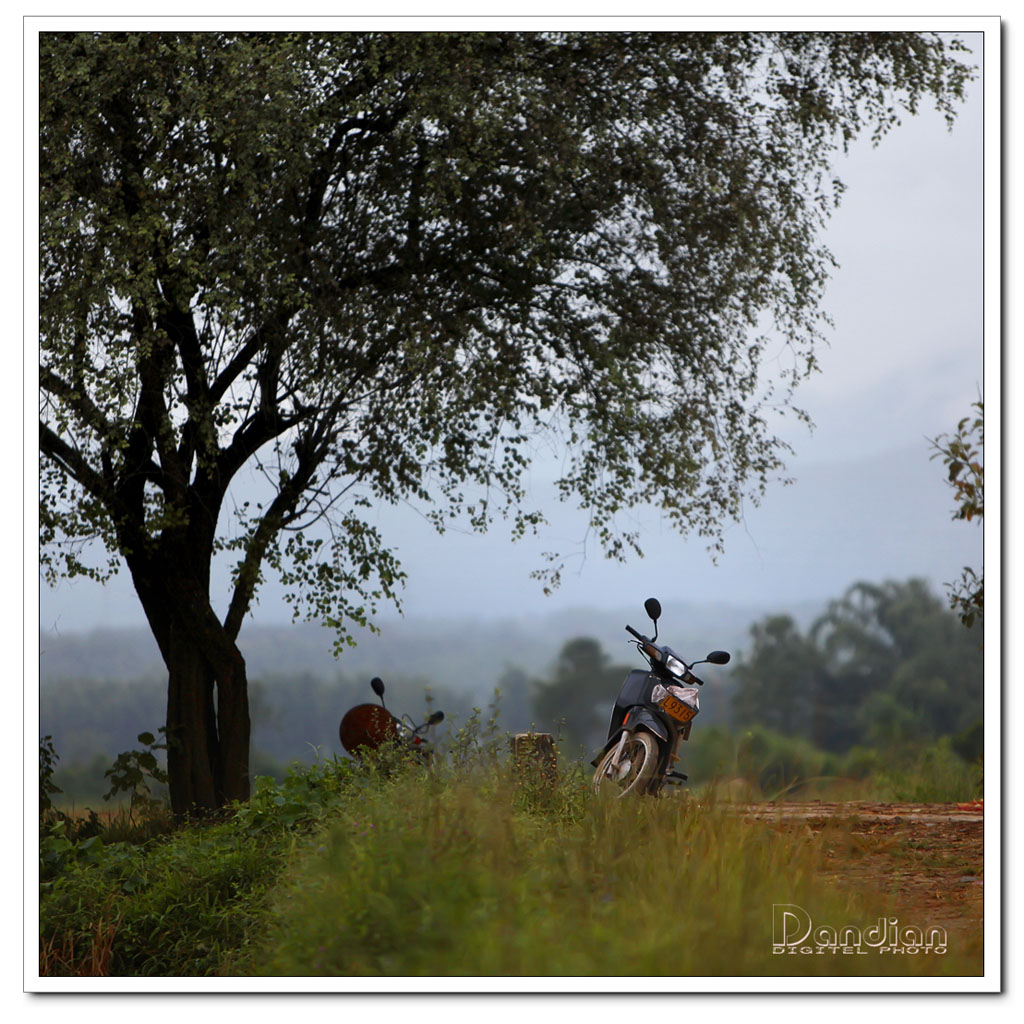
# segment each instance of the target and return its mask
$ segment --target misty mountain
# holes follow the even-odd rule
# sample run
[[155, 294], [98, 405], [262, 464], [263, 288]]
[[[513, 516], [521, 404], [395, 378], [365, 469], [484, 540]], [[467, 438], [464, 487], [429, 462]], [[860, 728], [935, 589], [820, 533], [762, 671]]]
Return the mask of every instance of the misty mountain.
[[[487, 696], [508, 666], [515, 666], [532, 675], [544, 673], [566, 641], [579, 636], [594, 637], [615, 660], [630, 658], [625, 623], [650, 633], [650, 622], [639, 605], [614, 611], [579, 609], [495, 620], [396, 618], [382, 620], [379, 634], [361, 630], [356, 648], [345, 648], [337, 659], [332, 653], [333, 633], [315, 624], [243, 628], [239, 643], [252, 682], [263, 676], [308, 675], [325, 680], [383, 677], [419, 678], [459, 693]], [[39, 662], [41, 690], [87, 680], [118, 682], [143, 679], [164, 680], [166, 673], [152, 636], [144, 629], [99, 629], [83, 633], [41, 633]], [[662, 636], [686, 657], [699, 657], [715, 647], [736, 651], [745, 644], [748, 628], [757, 618], [779, 609], [715, 604], [682, 604], [665, 601], [660, 627]], [[786, 610], [800, 622], [809, 621], [823, 609], [820, 602], [809, 602]]]
[[[499, 726], [503, 731], [525, 730], [533, 723], [530, 696], [531, 680], [545, 678], [565, 642], [584, 635], [596, 639], [615, 664], [640, 666], [641, 660], [628, 645], [625, 623], [651, 633], [649, 621], [640, 607], [614, 612], [583, 609], [500, 620], [394, 618], [382, 621], [379, 636], [364, 630], [355, 648], [345, 648], [337, 660], [332, 654], [333, 634], [317, 625], [302, 624], [244, 629], [240, 645], [248, 665], [255, 765], [309, 760], [315, 747], [328, 755], [341, 752], [336, 729], [342, 713], [354, 704], [375, 700], [368, 684], [374, 674], [385, 678], [389, 708], [422, 721], [428, 695], [447, 714], [446, 728], [459, 728], [478, 706], [486, 712], [500, 683]], [[100, 629], [85, 633], [40, 635], [40, 733], [51, 736], [65, 766], [93, 762], [96, 780], [118, 752], [136, 747], [139, 731], [155, 731], [165, 718], [166, 673], [151, 635], [140, 629]], [[715, 647], [740, 653], [750, 624], [768, 611], [754, 607], [664, 604], [660, 636], [686, 656], [697, 659]], [[730, 689], [727, 670], [717, 670], [703, 710], [703, 721], [714, 722], [727, 714]], [[809, 621], [822, 607], [810, 603], [797, 613]]]

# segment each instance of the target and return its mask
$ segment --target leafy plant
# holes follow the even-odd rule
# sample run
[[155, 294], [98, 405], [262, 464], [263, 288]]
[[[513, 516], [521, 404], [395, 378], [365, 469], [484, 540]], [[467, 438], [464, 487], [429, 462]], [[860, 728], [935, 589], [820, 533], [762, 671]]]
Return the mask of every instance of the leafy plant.
[[40, 738], [39, 755], [39, 808], [41, 817], [52, 809], [52, 795], [63, 792], [53, 781], [53, 777], [59, 757], [54, 748], [51, 735]]
[[[982, 521], [984, 510], [984, 402], [980, 399], [973, 406], [976, 414], [961, 419], [953, 436], [943, 435], [933, 441], [932, 445], [935, 450], [932, 458], [941, 458], [948, 470], [948, 481], [954, 490], [955, 500], [954, 520]], [[964, 567], [960, 580], [956, 583], [947, 584], [951, 607], [957, 611], [964, 625], [970, 627], [984, 619], [984, 573], [978, 574], [972, 567]]]
[[[107, 801], [120, 792], [129, 794], [129, 822], [137, 809], [151, 809], [162, 802], [153, 795], [151, 784], [166, 785], [169, 776], [157, 761], [156, 750], [167, 750], [167, 742], [158, 742], [151, 732], [143, 732], [138, 735], [138, 741], [146, 749], [126, 751], [118, 754], [112, 766], [104, 773], [112, 785], [103, 798]], [[166, 734], [166, 727], [160, 727], [159, 732]]]
[[[260, 932], [266, 894], [297, 844], [338, 811], [344, 799], [357, 799], [361, 788], [379, 785], [379, 776], [350, 762], [332, 759], [304, 769], [294, 764], [281, 784], [258, 776], [251, 801], [235, 806], [226, 821], [183, 826], [159, 838], [139, 843], [114, 840], [117, 829], [78, 842], [60, 822], [53, 825], [41, 844], [40, 973], [68, 975], [101, 973], [166, 976], [215, 974], [226, 956], [239, 954]], [[137, 771], [153, 776], [147, 759], [127, 759], [119, 776], [130, 787]]]

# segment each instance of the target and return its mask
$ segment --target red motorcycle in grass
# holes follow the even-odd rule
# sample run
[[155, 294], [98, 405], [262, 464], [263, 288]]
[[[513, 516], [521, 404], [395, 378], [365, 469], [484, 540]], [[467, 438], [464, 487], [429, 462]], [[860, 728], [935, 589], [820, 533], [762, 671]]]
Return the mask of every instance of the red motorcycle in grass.
[[362, 750], [376, 750], [385, 744], [392, 743], [407, 747], [410, 751], [423, 758], [430, 757], [431, 743], [423, 734], [431, 727], [443, 721], [445, 712], [437, 711], [418, 727], [405, 715], [401, 720], [385, 708], [383, 697], [385, 690], [383, 681], [378, 677], [371, 679], [371, 687], [380, 700], [380, 705], [366, 703], [358, 705], [349, 710], [342, 719], [339, 728], [339, 736], [342, 746], [352, 756], [360, 760]]

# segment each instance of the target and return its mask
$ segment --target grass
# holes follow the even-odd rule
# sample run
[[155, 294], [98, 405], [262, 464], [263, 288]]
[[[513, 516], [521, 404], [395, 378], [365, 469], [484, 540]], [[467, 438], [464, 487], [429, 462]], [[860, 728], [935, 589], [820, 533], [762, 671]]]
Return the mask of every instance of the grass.
[[292, 770], [282, 783], [259, 778], [250, 803], [233, 809], [221, 819], [168, 832], [159, 814], [135, 824], [116, 817], [105, 832], [52, 822], [41, 843], [40, 972], [47, 975], [198, 976], [776, 976], [788, 974], [977, 974], [978, 960], [952, 949], [943, 957], [779, 956], [772, 952], [772, 906], [784, 903], [810, 908], [817, 924], [868, 926], [892, 910], [887, 895], [871, 887], [845, 891], [834, 884], [837, 853], [851, 865], [859, 858], [857, 843], [841, 844], [803, 829], [783, 830], [741, 818], [709, 787], [701, 797], [685, 792], [659, 799], [602, 800], [590, 793], [587, 766], [570, 763], [554, 783], [514, 775], [496, 744], [467, 744], [443, 764], [359, 766], [334, 760]]
[[261, 926], [268, 892], [277, 882], [292, 850], [305, 841], [336, 808], [353, 777], [346, 763], [329, 762], [290, 773], [280, 786], [268, 778], [258, 779], [251, 801], [228, 812], [222, 820], [201, 822], [167, 832], [166, 813], [154, 807], [142, 821], [128, 822], [124, 813], [115, 816], [108, 831], [95, 831], [96, 819], [80, 823], [51, 818], [40, 836], [40, 975], [45, 976], [97, 975], [130, 976], [205, 976], [218, 974], [227, 954], [238, 956]]
[[845, 974], [962, 973], [968, 968], [954, 957], [780, 956], [772, 952], [772, 904], [790, 903], [813, 909], [816, 921], [871, 925], [890, 908], [880, 893], [842, 893], [822, 874], [822, 841], [807, 834], [788, 835], [741, 818], [714, 804], [686, 798], [615, 801], [591, 796], [580, 773], [566, 775], [544, 805], [524, 796], [499, 769], [448, 777], [404, 776], [349, 804], [314, 845], [296, 857], [273, 896], [266, 938], [232, 968], [239, 973], [265, 976], [777, 976], [781, 974]]

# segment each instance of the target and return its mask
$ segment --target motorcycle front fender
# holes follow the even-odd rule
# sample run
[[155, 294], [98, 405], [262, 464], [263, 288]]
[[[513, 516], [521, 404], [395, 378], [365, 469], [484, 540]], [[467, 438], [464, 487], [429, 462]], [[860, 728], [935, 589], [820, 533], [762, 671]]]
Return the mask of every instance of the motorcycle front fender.
[[637, 706], [630, 709], [623, 724], [610, 735], [606, 743], [590, 763], [596, 767], [599, 761], [614, 745], [618, 743], [622, 733], [633, 731], [638, 728], [645, 728], [663, 742], [668, 743], [668, 735], [665, 726], [649, 711], [645, 707]]

